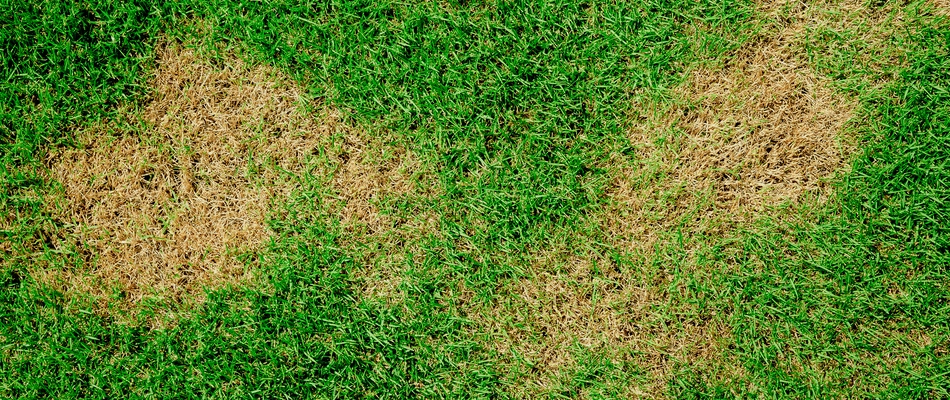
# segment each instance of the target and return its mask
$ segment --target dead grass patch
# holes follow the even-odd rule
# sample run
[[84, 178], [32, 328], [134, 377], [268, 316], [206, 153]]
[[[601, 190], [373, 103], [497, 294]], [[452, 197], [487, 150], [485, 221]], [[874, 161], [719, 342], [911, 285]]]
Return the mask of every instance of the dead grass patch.
[[639, 146], [639, 159], [619, 174], [611, 195], [616, 205], [604, 220], [606, 232], [624, 242], [621, 246], [644, 253], [657, 239], [656, 234], [678, 225], [696, 233], [719, 235], [740, 224], [747, 224], [765, 212], [800, 202], [805, 195], [826, 196], [830, 177], [845, 168], [852, 147], [843, 136], [843, 129], [853, 113], [855, 101], [833, 90], [827, 80], [817, 76], [806, 62], [800, 46], [808, 20], [806, 7], [789, 16], [769, 15], [774, 22], [728, 57], [722, 66], [695, 68], [675, 94], [680, 100], [668, 105], [643, 104], [642, 121], [631, 131], [631, 140]]
[[329, 111], [316, 118], [305, 111], [303, 93], [291, 80], [270, 66], [249, 64], [234, 56], [216, 64], [184, 45], [169, 42], [158, 49], [157, 69], [150, 83], [153, 90], [142, 114], [144, 121], [137, 130], [104, 123], [77, 133], [81, 148], [54, 151], [47, 161], [52, 178], [62, 183], [64, 200], [57, 211], [59, 218], [71, 221], [71, 235], [90, 251], [90, 271], [54, 270], [38, 271], [39, 279], [69, 290], [77, 290], [104, 298], [117, 288], [126, 302], [133, 305], [148, 297], [156, 296], [178, 302], [184, 297], [199, 298], [204, 288], [247, 283], [253, 274], [238, 256], [260, 249], [270, 235], [266, 222], [270, 202], [289, 194], [294, 185], [280, 171], [300, 173], [318, 146], [331, 135], [348, 130]]
[[[384, 200], [412, 194], [423, 196], [430, 196], [436, 191], [431, 174], [423, 176], [421, 162], [411, 153], [402, 148], [390, 146], [377, 139], [368, 138], [364, 135], [351, 135], [344, 138], [343, 146], [335, 156], [339, 166], [332, 183], [338, 190], [344, 202], [341, 212], [341, 219], [343, 223], [352, 227], [365, 229], [362, 233], [372, 233], [381, 232], [394, 227], [394, 220], [380, 211], [380, 205]], [[425, 181], [425, 188], [421, 191], [423, 184], [416, 184], [420, 179]]]
[[[778, 11], [763, 3], [761, 10], [773, 21], [729, 56], [721, 66], [704, 66], [691, 71], [683, 85], [676, 90], [672, 104], [643, 104], [640, 121], [631, 132], [631, 140], [640, 147], [636, 162], [623, 168], [610, 195], [613, 205], [603, 217], [602, 227], [614, 246], [651, 261], [657, 249], [672, 239], [674, 230], [684, 235], [687, 259], [710, 237], [724, 238], [735, 228], [747, 226], [766, 213], [779, 216], [783, 207], [795, 207], [809, 196], [820, 202], [827, 196], [831, 177], [845, 169], [852, 147], [842, 134], [857, 102], [835, 91], [826, 79], [816, 76], [800, 48], [808, 22], [807, 7]], [[741, 377], [741, 369], [730, 364], [722, 349], [731, 342], [729, 329], [721, 315], [697, 324], [661, 325], [668, 333], [637, 352], [656, 355], [658, 348], [680, 349], [680, 366], [699, 364], [715, 366], [728, 376]], [[655, 372], [651, 376], [655, 390], [664, 391], [672, 366], [661, 354], [638, 361], [647, 369]], [[642, 290], [653, 293], [653, 301], [663, 305], [678, 296], [658, 289], [666, 285], [655, 282]], [[633, 321], [650, 317], [631, 315]], [[616, 346], [630, 346], [629, 342], [618, 342]]]
[[931, 0], [931, 4], [934, 10], [935, 14], [946, 17], [950, 17], [950, 0]]
[[105, 123], [77, 133], [81, 148], [55, 151], [47, 162], [52, 178], [63, 184], [63, 198], [56, 217], [70, 222], [68, 236], [71, 245], [84, 253], [89, 270], [47, 268], [34, 271], [35, 278], [64, 290], [90, 294], [104, 301], [118, 293], [129, 306], [151, 297], [177, 302], [202, 298], [203, 289], [250, 283], [255, 271], [240, 256], [259, 252], [271, 234], [266, 222], [272, 203], [286, 201], [299, 184], [294, 175], [314, 174], [328, 187], [325, 212], [338, 214], [344, 230], [343, 245], [357, 247], [362, 267], [356, 274], [362, 281], [364, 295], [391, 301], [398, 299], [403, 259], [417, 239], [435, 231], [433, 216], [423, 213], [410, 218], [389, 215], [386, 202], [399, 198], [431, 196], [437, 189], [431, 174], [422, 173], [422, 163], [410, 152], [349, 125], [338, 111], [324, 108], [313, 114], [301, 88], [272, 66], [250, 64], [234, 56], [219, 61], [206, 58], [187, 46], [170, 42], [158, 50], [157, 70], [150, 83], [154, 91], [143, 109], [141, 125], [129, 128]]
[[708, 364], [708, 360], [720, 357], [719, 349], [731, 340], [730, 332], [722, 321], [715, 319], [702, 319], [698, 322], [685, 316], [697, 312], [691, 308], [669, 309], [669, 295], [658, 288], [668, 286], [670, 277], [664, 274], [650, 275], [622, 267], [608, 258], [593, 252], [580, 256], [566, 247], [541, 256], [522, 279], [506, 287], [496, 297], [498, 301], [483, 312], [491, 339], [489, 346], [500, 355], [518, 360], [514, 394], [524, 398], [537, 398], [557, 388], [579, 364], [575, 353], [580, 351], [609, 359], [617, 365], [637, 365], [646, 378], [640, 385], [633, 382], [618, 382], [622, 393], [631, 398], [647, 398], [662, 397], [665, 392], [666, 379], [678, 366]]
[[[817, 75], [803, 50], [810, 31], [839, 13], [863, 12], [881, 19], [890, 18], [888, 11], [872, 10], [853, 2], [813, 5], [796, 2], [762, 2], [758, 10], [768, 21], [761, 31], [728, 55], [723, 65], [706, 65], [690, 71], [684, 83], [672, 93], [673, 101], [646, 99], [639, 104], [630, 138], [639, 148], [633, 160], [620, 156], [610, 162], [618, 173], [609, 194], [611, 201], [598, 223], [609, 246], [626, 252], [643, 269], [622, 271], [613, 261], [595, 251], [582, 255], [569, 245], [540, 258], [524, 278], [497, 297], [506, 301], [491, 305], [489, 327], [495, 351], [526, 361], [524, 396], [532, 397], [555, 384], [560, 371], [572, 370], [576, 365], [571, 349], [580, 346], [618, 362], [631, 361], [647, 372], [643, 386], [630, 385], [629, 397], [663, 397], [673, 370], [700, 366], [726, 379], [741, 379], [744, 372], [725, 350], [733, 338], [724, 315], [703, 315], [680, 299], [696, 295], [672, 284], [673, 274], [657, 256], [676, 236], [683, 235], [683, 265], [693, 277], [716, 273], [694, 259], [709, 238], [724, 238], [737, 228], [747, 227], [767, 213], [781, 218], [805, 203], [824, 202], [829, 194], [829, 183], [836, 173], [845, 171], [854, 145], [845, 133], [857, 101], [836, 91], [827, 79]], [[877, 40], [887, 32], [874, 30], [867, 38]]]

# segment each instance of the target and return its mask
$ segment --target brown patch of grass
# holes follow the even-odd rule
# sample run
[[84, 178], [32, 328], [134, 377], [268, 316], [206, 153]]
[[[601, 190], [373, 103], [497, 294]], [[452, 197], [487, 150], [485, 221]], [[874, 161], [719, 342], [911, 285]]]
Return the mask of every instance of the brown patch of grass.
[[[345, 138], [341, 151], [335, 155], [339, 166], [332, 182], [339, 192], [344, 203], [341, 213], [341, 219], [344, 224], [364, 228], [368, 232], [380, 232], [393, 227], [393, 220], [380, 212], [379, 205], [384, 199], [418, 193], [416, 182], [421, 166], [420, 161], [411, 153], [402, 148], [388, 146], [380, 140], [368, 138], [364, 135], [352, 135]], [[427, 191], [435, 190], [430, 185]]]
[[39, 279], [69, 290], [76, 290], [104, 298], [116, 286], [130, 305], [154, 294], [174, 301], [199, 297], [203, 289], [248, 282], [253, 274], [237, 256], [258, 250], [270, 234], [265, 221], [270, 201], [289, 194], [293, 186], [279, 171], [300, 172], [315, 148], [331, 134], [345, 130], [329, 112], [324, 118], [314, 118], [302, 110], [304, 100], [300, 88], [273, 67], [248, 64], [237, 58], [227, 58], [222, 67], [198, 56], [193, 49], [172, 42], [158, 49], [157, 69], [150, 83], [153, 91], [143, 111], [145, 125], [140, 133], [102, 123], [77, 134], [83, 148], [54, 151], [46, 162], [53, 178], [62, 183], [64, 201], [58, 212], [61, 218], [74, 224], [71, 234], [91, 251], [89, 274], [82, 271], [36, 271]]
[[646, 378], [643, 382], [616, 382], [623, 387], [620, 391], [631, 398], [660, 397], [665, 393], [666, 378], [677, 366], [707, 364], [708, 360], [721, 357], [717, 350], [731, 341], [729, 329], [721, 320], [689, 318], [697, 312], [689, 306], [669, 309], [669, 294], [658, 288], [668, 286], [672, 277], [665, 274], [650, 274], [643, 270], [631, 270], [594, 251], [578, 254], [565, 247], [543, 255], [526, 273], [526, 277], [506, 287], [496, 296], [498, 300], [477, 313], [484, 313], [491, 340], [487, 345], [504, 358], [511, 357], [515, 387], [514, 394], [520, 398], [537, 398], [557, 388], [577, 366], [576, 352], [580, 351], [609, 359], [619, 365], [638, 365]]
[[[794, 208], [810, 195], [821, 203], [828, 194], [828, 181], [846, 166], [852, 147], [842, 134], [857, 102], [835, 91], [827, 80], [816, 75], [800, 51], [807, 18], [802, 9], [780, 18], [775, 10], [768, 14], [772, 23], [730, 55], [722, 66], [704, 66], [691, 71], [683, 85], [676, 90], [673, 104], [644, 104], [641, 123], [631, 131], [631, 140], [640, 146], [638, 161], [622, 169], [610, 194], [613, 205], [603, 217], [602, 226], [614, 245], [648, 262], [654, 259], [657, 247], [664, 247], [675, 230], [685, 235], [686, 257], [690, 258], [710, 238], [724, 238], [735, 228], [746, 227], [766, 213], [773, 217], [782, 215], [784, 206]], [[704, 365], [736, 378], [743, 374], [725, 354], [723, 348], [730, 343], [731, 332], [721, 315], [695, 324], [674, 327], [659, 323], [668, 333], [639, 351], [643, 354], [659, 353], [649, 347], [680, 349], [679, 365]], [[672, 365], [666, 358], [654, 355], [637, 361], [651, 371], [655, 390], [664, 391]], [[666, 283], [656, 282], [644, 289], [656, 303], [667, 304], [679, 296], [662, 290]], [[696, 271], [680, 273], [701, 275], [708, 272], [693, 259], [683, 263]], [[630, 346], [622, 341], [616, 346]]]
[[[659, 251], [675, 241], [684, 250], [681, 275], [700, 276], [725, 272], [709, 270], [729, 267], [702, 264], [693, 257], [712, 241], [729, 237], [736, 228], [750, 228], [758, 218], [801, 219], [798, 209], [808, 204], [823, 204], [830, 192], [829, 182], [836, 173], [846, 171], [854, 145], [845, 132], [858, 101], [833, 88], [831, 80], [817, 75], [804, 50], [821, 30], [857, 32], [851, 44], [867, 69], [884, 77], [904, 59], [889, 41], [894, 36], [901, 17], [893, 8], [873, 9], [860, 2], [805, 3], [764, 1], [757, 5], [766, 20], [760, 31], [727, 57], [723, 65], [705, 65], [690, 71], [683, 85], [673, 91], [673, 101], [642, 100], [631, 138], [640, 152], [631, 164], [619, 159], [614, 165], [622, 165], [610, 195], [612, 203], [600, 221], [610, 244], [649, 265], [663, 262]], [[730, 343], [731, 334], [723, 316], [683, 319], [703, 323], [673, 327], [661, 321], [656, 324], [669, 332], [651, 344], [660, 348], [689, 349], [675, 357], [687, 366], [702, 365], [720, 377], [740, 379], [744, 372], [723, 348]], [[637, 280], [622, 284], [621, 294], [640, 282], [649, 304], [688, 309], [666, 282]], [[671, 363], [649, 346], [638, 350], [640, 366], [656, 372], [649, 377], [656, 390], [664, 391]], [[611, 344], [623, 348], [636, 339]], [[657, 267], [661, 276], [667, 268]]]
[[933, 7], [935, 14], [941, 16], [950, 17], [950, 0], [931, 0], [931, 6]]
[[631, 133], [631, 140], [640, 146], [639, 160], [619, 174], [611, 196], [616, 205], [604, 222], [607, 232], [624, 242], [623, 247], [643, 253], [657, 240], [656, 234], [678, 224], [694, 232], [719, 235], [738, 225], [749, 223], [763, 213], [784, 205], [795, 205], [807, 195], [826, 196], [830, 177], [845, 168], [851, 148], [841, 135], [856, 102], [834, 91], [827, 80], [816, 76], [800, 52], [800, 41], [808, 20], [800, 13], [773, 23], [743, 45], [720, 66], [695, 68], [675, 94], [681, 100], [669, 105], [644, 105], [643, 121]]
[[[741, 379], [744, 372], [725, 350], [733, 338], [724, 315], [701, 315], [699, 310], [681, 299], [699, 295], [673, 283], [675, 273], [697, 279], [719, 273], [695, 259], [712, 238], [726, 239], [736, 228], [747, 228], [762, 216], [793, 218], [803, 204], [826, 201], [834, 174], [846, 170], [853, 145], [845, 133], [857, 101], [833, 89], [829, 80], [816, 74], [803, 50], [810, 31], [839, 13], [851, 13], [863, 6], [852, 2], [808, 6], [797, 2], [762, 2], [758, 8], [768, 21], [759, 32], [730, 54], [722, 65], [703, 65], [689, 72], [683, 84], [672, 92], [672, 100], [644, 99], [638, 104], [630, 140], [638, 146], [638, 155], [632, 160], [619, 156], [609, 162], [618, 173], [609, 194], [611, 201], [604, 213], [596, 217], [608, 247], [621, 250], [640, 268], [621, 267], [597, 250], [580, 251], [573, 245], [553, 250], [530, 267], [527, 276], [496, 297], [504, 300], [486, 307], [492, 348], [515, 364], [524, 358], [526, 366], [519, 376], [524, 397], [534, 397], [557, 384], [559, 375], [576, 367], [572, 349], [578, 346], [620, 363], [631, 362], [647, 372], [642, 385], [630, 384], [626, 393], [631, 397], [664, 397], [669, 376], [679, 368], [699, 368], [729, 379]], [[680, 270], [674, 272], [660, 250], [671, 246], [684, 250]], [[865, 9], [861, 12], [886, 20], [889, 11]], [[866, 39], [880, 40], [887, 32], [874, 30]], [[672, 241], [682, 233], [682, 243]]]

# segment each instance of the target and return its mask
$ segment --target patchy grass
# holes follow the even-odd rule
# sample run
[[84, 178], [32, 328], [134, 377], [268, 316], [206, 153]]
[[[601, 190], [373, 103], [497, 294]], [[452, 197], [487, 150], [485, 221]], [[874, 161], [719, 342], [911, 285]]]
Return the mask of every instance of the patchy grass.
[[0, 166], [0, 393], [7, 397], [285, 397], [294, 392], [321, 397], [443, 398], [836, 397], [946, 397], [947, 349], [946, 170], [948, 25], [941, 2], [749, 2], [732, 0], [607, 2], [249, 2], [192, 0], [173, 3], [143, 2], [8, 4], [1, 8]]
[[727, 351], [734, 341], [726, 308], [708, 308], [709, 299], [697, 298], [694, 285], [707, 286], [715, 275], [731, 272], [709, 263], [710, 253], [725, 240], [752, 229], [764, 213], [788, 213], [825, 202], [835, 175], [846, 172], [853, 140], [844, 130], [857, 101], [835, 93], [827, 79], [817, 76], [806, 61], [802, 18], [795, 17], [783, 24], [767, 13], [764, 22], [737, 47], [726, 51], [722, 63], [701, 63], [685, 73], [685, 79], [670, 90], [638, 99], [628, 134], [633, 154], [612, 154], [604, 164], [611, 176], [605, 191], [609, 202], [589, 219], [595, 227], [567, 237], [547, 251], [532, 254], [522, 278], [496, 293], [493, 309], [478, 312], [492, 316], [492, 346], [516, 360], [517, 379], [525, 381], [527, 394], [535, 386], [556, 391], [564, 372], [576, 367], [576, 354], [595, 354], [625, 374], [623, 397], [636, 397], [667, 392], [667, 382], [685, 370], [700, 369], [731, 380], [746, 374]]
[[388, 144], [385, 136], [372, 136], [364, 132], [354, 131], [336, 141], [329, 149], [330, 159], [335, 167], [330, 182], [331, 198], [339, 201], [332, 209], [337, 215], [343, 230], [339, 243], [349, 248], [361, 267], [356, 273], [364, 298], [391, 304], [400, 304], [406, 292], [401, 287], [409, 263], [422, 261], [424, 241], [438, 236], [438, 222], [432, 204], [441, 193], [438, 179], [414, 154], [391, 139]]
[[[842, 92], [859, 95], [861, 107], [852, 128], [861, 141], [850, 171], [835, 187], [835, 194], [824, 208], [803, 212], [790, 219], [773, 219], [770, 223], [740, 237], [738, 253], [725, 252], [705, 263], [728, 268], [712, 287], [726, 300], [713, 308], [729, 309], [735, 350], [747, 374], [736, 383], [696, 370], [680, 376], [674, 384], [678, 396], [738, 393], [749, 396], [766, 394], [793, 397], [946, 397], [948, 389], [942, 378], [947, 366], [944, 291], [947, 282], [942, 229], [934, 222], [943, 219], [945, 190], [941, 164], [946, 114], [938, 87], [946, 85], [945, 62], [948, 23], [920, 2], [903, 7], [847, 4], [817, 5], [805, 13], [812, 15], [846, 15], [854, 21], [879, 20], [877, 25], [858, 23], [840, 25], [836, 33], [844, 50], [856, 56], [857, 62], [824, 69], [839, 60], [836, 50], [809, 53], [816, 70], [829, 76]], [[826, 21], [818, 17], [805, 26], [806, 49], [814, 51], [813, 33], [825, 31]]]
[[134, 121], [112, 128], [106, 124], [92, 126], [74, 136], [82, 148], [53, 151], [47, 162], [51, 178], [62, 185], [62, 205], [50, 213], [68, 226], [62, 251], [71, 243], [86, 255], [87, 269], [37, 270], [42, 279], [67, 293], [77, 290], [101, 297], [116, 296], [134, 305], [150, 295], [180, 303], [182, 296], [201, 295], [205, 289], [247, 283], [253, 274], [239, 258], [245, 253], [259, 251], [271, 234], [266, 224], [269, 204], [293, 191], [295, 182], [282, 175], [302, 173], [321, 142], [340, 129], [338, 120], [307, 116], [306, 101], [295, 84], [270, 67], [248, 65], [234, 56], [225, 58], [221, 67], [199, 57], [188, 46], [172, 42], [158, 50], [157, 68], [149, 83], [153, 89], [143, 108], [141, 124]]

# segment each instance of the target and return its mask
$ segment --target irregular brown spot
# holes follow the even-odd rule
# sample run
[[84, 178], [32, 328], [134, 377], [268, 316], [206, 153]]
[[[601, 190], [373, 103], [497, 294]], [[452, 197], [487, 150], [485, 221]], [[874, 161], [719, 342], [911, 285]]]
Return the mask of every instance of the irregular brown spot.
[[[360, 269], [354, 272], [365, 296], [392, 303], [403, 296], [398, 289], [407, 255], [420, 254], [419, 241], [437, 230], [433, 213], [421, 212], [410, 215], [390, 215], [385, 203], [400, 199], [418, 200], [431, 197], [439, 190], [433, 175], [423, 170], [421, 162], [392, 138], [351, 128], [337, 110], [327, 109], [311, 116], [304, 108], [308, 105], [300, 88], [280, 71], [265, 65], [251, 65], [233, 56], [217, 63], [203, 58], [187, 47], [173, 43], [159, 49], [158, 67], [151, 82], [153, 93], [143, 110], [144, 132], [104, 125], [78, 133], [81, 149], [64, 150], [52, 155], [48, 163], [54, 179], [63, 183], [65, 199], [64, 215], [77, 224], [70, 237], [88, 250], [91, 275], [80, 271], [39, 270], [33, 275], [59, 287], [105, 298], [118, 286], [129, 305], [155, 295], [173, 300], [200, 299], [203, 289], [248, 282], [254, 273], [237, 256], [258, 251], [270, 235], [265, 222], [272, 202], [286, 200], [296, 185], [283, 171], [296, 175], [304, 172], [326, 177], [328, 212], [338, 214], [343, 226], [342, 246], [353, 247]], [[327, 163], [307, 163], [316, 153], [327, 156]]]
[[[829, 23], [837, 3], [811, 7], [799, 2], [758, 4], [767, 21], [760, 32], [728, 55], [723, 65], [704, 65], [690, 71], [682, 85], [673, 91], [673, 100], [644, 98], [635, 107], [636, 120], [629, 136], [638, 149], [634, 158], [617, 155], [608, 166], [619, 172], [609, 192], [611, 203], [597, 218], [602, 230], [605, 247], [620, 250], [633, 260], [623, 268], [598, 250], [578, 251], [578, 243], [551, 250], [527, 271], [527, 276], [498, 295], [498, 302], [485, 307], [491, 347], [513, 364], [527, 363], [518, 376], [524, 398], [537, 397], [576, 365], [572, 349], [581, 347], [621, 364], [631, 362], [647, 372], [642, 384], [628, 384], [629, 397], [663, 397], [670, 377], [679, 368], [697, 368], [723, 379], [741, 379], [745, 372], [725, 349], [733, 340], [726, 317], [681, 301], [682, 297], [698, 296], [674, 281], [675, 274], [697, 280], [723, 272], [694, 259], [710, 237], [725, 238], [736, 228], [746, 227], [765, 214], [782, 217], [784, 207], [794, 208], [806, 202], [821, 201], [830, 194], [829, 180], [846, 169], [853, 146], [845, 131], [857, 101], [837, 91], [808, 64], [804, 48], [810, 32]], [[677, 248], [676, 272], [660, 250], [667, 248]], [[890, 14], [865, 8], [862, 12], [882, 19]], [[842, 7], [864, 7], [849, 2]]]
[[[686, 236], [679, 246], [686, 246], [684, 256], [689, 257], [700, 243], [688, 238], [723, 237], [736, 227], [747, 226], [768, 211], [773, 217], [782, 206], [794, 206], [810, 195], [820, 199], [828, 195], [830, 178], [846, 168], [851, 147], [842, 133], [856, 102], [834, 90], [807, 65], [800, 45], [805, 17], [795, 14], [785, 22], [775, 22], [727, 57], [724, 65], [696, 68], [675, 94], [680, 99], [668, 105], [644, 105], [645, 120], [631, 132], [631, 140], [639, 146], [638, 162], [624, 169], [610, 195], [614, 204], [604, 216], [602, 225], [616, 248], [624, 249], [648, 262], [655, 257], [655, 249], [674, 239], [673, 231]], [[723, 347], [730, 343], [731, 333], [722, 316], [711, 316], [707, 319], [688, 318], [678, 326], [659, 323], [660, 335], [639, 331], [630, 338], [612, 345], [639, 347], [639, 364], [650, 371], [654, 390], [665, 392], [666, 381], [674, 366], [704, 365], [705, 369], [722, 369], [723, 376], [740, 377], [742, 370], [724, 356]], [[666, 283], [657, 282], [646, 285], [656, 305], [668, 304], [672, 295], [661, 289]], [[648, 346], [637, 346], [637, 341], [651, 341]], [[696, 265], [687, 259], [683, 265]], [[702, 274], [698, 271], [679, 273]]]
[[392, 226], [392, 221], [380, 212], [379, 203], [385, 199], [417, 193], [413, 174], [421, 169], [420, 163], [413, 154], [399, 147], [388, 146], [379, 140], [368, 139], [365, 135], [351, 135], [346, 138], [341, 150], [336, 156], [339, 167], [335, 173], [332, 184], [344, 199], [344, 205], [341, 211], [341, 220], [348, 225], [359, 225], [371, 232], [379, 232]]
[[816, 191], [825, 187], [825, 180], [842, 167], [845, 157], [837, 140], [846, 121], [851, 118], [854, 103], [845, 101], [822, 81], [813, 75], [807, 65], [797, 60], [791, 49], [791, 37], [784, 36], [760, 38], [742, 47], [723, 70], [701, 69], [694, 71], [686, 86], [689, 106], [674, 110], [683, 114], [676, 123], [685, 135], [679, 155], [681, 165], [673, 179], [693, 187], [713, 187], [715, 207], [727, 210], [761, 212], [767, 207], [786, 201], [798, 201], [803, 193]]
[[801, 15], [793, 15], [786, 23], [776, 22], [730, 55], [724, 65], [694, 69], [676, 93], [680, 100], [668, 106], [643, 104], [645, 121], [631, 132], [631, 139], [640, 148], [639, 161], [619, 176], [611, 195], [617, 206], [605, 221], [606, 229], [628, 249], [648, 250], [657, 239], [656, 234], [675, 225], [681, 225], [693, 232], [720, 234], [734, 226], [752, 221], [764, 212], [780, 206], [798, 204], [806, 195], [827, 196], [828, 180], [844, 169], [851, 149], [842, 132], [855, 106], [855, 101], [833, 90], [826, 79], [818, 77], [806, 63], [800, 44], [807, 20]]
[[665, 392], [666, 377], [678, 366], [693, 365], [718, 356], [717, 351], [731, 340], [729, 329], [723, 322], [710, 317], [696, 318], [696, 310], [688, 306], [670, 308], [665, 287], [670, 285], [670, 275], [654, 276], [622, 267], [607, 257], [592, 251], [581, 255], [566, 247], [541, 256], [523, 278], [500, 290], [493, 303], [483, 309], [473, 311], [487, 328], [490, 339], [487, 346], [514, 364], [513, 370], [520, 370], [514, 392], [518, 398], [537, 398], [557, 388], [578, 363], [574, 353], [580, 351], [609, 359], [617, 365], [635, 365], [650, 379], [640, 383], [618, 382], [622, 392], [631, 397], [658, 397]]
[[301, 172], [311, 154], [331, 134], [347, 131], [329, 112], [317, 118], [304, 111], [304, 95], [294, 82], [270, 66], [249, 64], [233, 56], [217, 67], [184, 45], [171, 43], [158, 49], [157, 69], [150, 83], [153, 91], [143, 111], [145, 125], [128, 127], [103, 124], [78, 133], [78, 140], [84, 147], [53, 152], [47, 163], [54, 179], [63, 184], [65, 202], [61, 217], [75, 224], [71, 234], [92, 251], [90, 275], [79, 272], [42, 271], [49, 281], [103, 297], [118, 286], [126, 302], [133, 304], [150, 295], [179, 301], [183, 296], [200, 297], [203, 288], [245, 283], [253, 274], [237, 256], [258, 250], [270, 234], [265, 221], [271, 201], [287, 195], [294, 187], [281, 171]]

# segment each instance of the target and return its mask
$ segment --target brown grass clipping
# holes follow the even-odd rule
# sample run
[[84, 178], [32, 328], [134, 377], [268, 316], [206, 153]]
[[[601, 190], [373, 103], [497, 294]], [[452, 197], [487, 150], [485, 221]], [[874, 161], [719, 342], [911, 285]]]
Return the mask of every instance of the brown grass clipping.
[[53, 178], [62, 183], [65, 199], [61, 218], [73, 222], [73, 234], [90, 250], [91, 271], [40, 271], [41, 279], [98, 296], [118, 288], [127, 302], [133, 304], [151, 295], [179, 301], [183, 296], [199, 297], [203, 289], [248, 282], [253, 273], [237, 256], [259, 250], [270, 235], [266, 222], [269, 204], [294, 188], [278, 171], [300, 172], [317, 146], [331, 134], [345, 130], [331, 111], [317, 118], [303, 111], [303, 93], [292, 81], [271, 66], [248, 64], [233, 56], [217, 66], [182, 44], [171, 43], [159, 48], [155, 74], [150, 83], [153, 92], [144, 109], [144, 129], [140, 132], [111, 129], [107, 123], [78, 133], [82, 148], [54, 152], [47, 162]]

